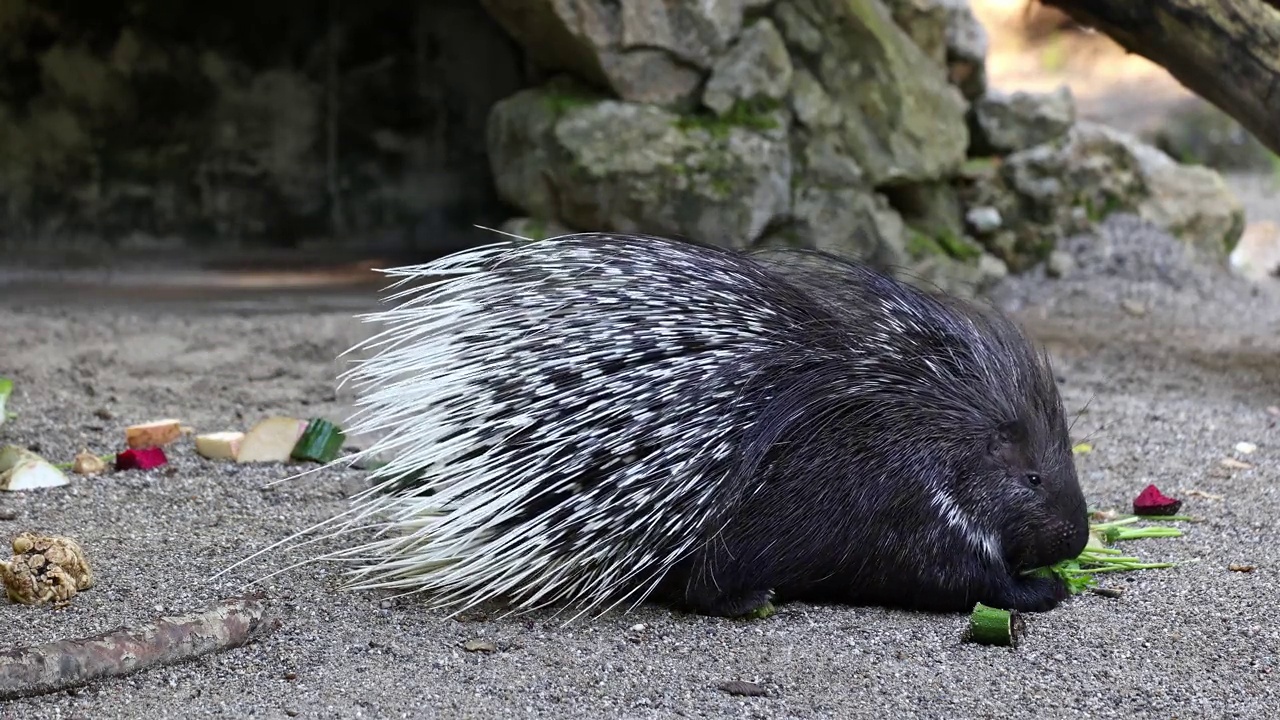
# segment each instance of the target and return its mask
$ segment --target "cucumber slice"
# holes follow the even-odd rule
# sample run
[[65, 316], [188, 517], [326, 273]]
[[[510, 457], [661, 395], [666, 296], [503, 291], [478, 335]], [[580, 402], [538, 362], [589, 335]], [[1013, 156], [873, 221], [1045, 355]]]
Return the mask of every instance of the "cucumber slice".
[[345, 441], [345, 434], [340, 428], [327, 420], [313, 417], [297, 442], [291, 454], [292, 459], [303, 461], [310, 461], [323, 464], [328, 463], [336, 459]]

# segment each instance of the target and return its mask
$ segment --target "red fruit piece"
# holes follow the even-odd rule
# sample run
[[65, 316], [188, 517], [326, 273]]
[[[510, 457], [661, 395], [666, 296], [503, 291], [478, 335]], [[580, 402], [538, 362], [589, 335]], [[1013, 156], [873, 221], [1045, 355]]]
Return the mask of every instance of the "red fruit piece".
[[128, 449], [117, 454], [115, 464], [116, 470], [126, 470], [133, 469], [146, 470], [166, 464], [167, 458], [162, 448], [155, 445], [154, 447]]
[[1133, 514], [1143, 516], [1164, 516], [1177, 514], [1183, 501], [1168, 497], [1161, 493], [1153, 483], [1147, 486], [1133, 501]]

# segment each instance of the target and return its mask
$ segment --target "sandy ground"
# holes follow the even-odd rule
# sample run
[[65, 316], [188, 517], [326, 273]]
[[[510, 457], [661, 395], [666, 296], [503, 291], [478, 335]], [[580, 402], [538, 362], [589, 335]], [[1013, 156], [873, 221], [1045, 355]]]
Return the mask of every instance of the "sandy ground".
[[[1264, 718], [1280, 707], [1280, 628], [1273, 622], [1280, 585], [1280, 428], [1280, 301], [1178, 256], [1175, 245], [1119, 225], [1105, 240], [1081, 243], [1081, 270], [1064, 280], [1019, 279], [997, 294], [1054, 352], [1077, 439], [1089, 438], [1096, 450], [1078, 460], [1082, 481], [1094, 507], [1123, 508], [1149, 481], [1186, 500], [1185, 511], [1203, 518], [1183, 538], [1139, 541], [1129, 548], [1146, 558], [1196, 562], [1172, 569], [1109, 577], [1106, 584], [1126, 590], [1119, 600], [1080, 595], [1053, 612], [1029, 617], [1027, 641], [1015, 651], [962, 643], [966, 617], [795, 604], [762, 623], [684, 616], [654, 607], [566, 627], [549, 616], [447, 619], [408, 600], [334, 590], [332, 567], [289, 570], [266, 585], [284, 622], [281, 630], [251, 646], [62, 693], [0, 704], [0, 718], [84, 718], [249, 717], [598, 718], [739, 717], [782, 718]], [[0, 311], [0, 368], [17, 380], [16, 419], [0, 428], [0, 442], [32, 445], [53, 459], [65, 459], [84, 446], [102, 453], [117, 446], [124, 423], [179, 416], [203, 431], [243, 426], [271, 413], [344, 417], [350, 397], [334, 392], [335, 356], [366, 332], [352, 314], [373, 306], [373, 291], [359, 288], [269, 295], [250, 291], [189, 301], [171, 297], [80, 296], [45, 287], [28, 293], [7, 290]], [[284, 467], [241, 467], [202, 460], [183, 445], [167, 469], [78, 479], [68, 488], [0, 496], [3, 537], [28, 529], [72, 535], [87, 547], [100, 583], [63, 610], [0, 604], [0, 647], [86, 635], [163, 614], [188, 612], [241, 592], [245, 581], [303, 556], [273, 555], [213, 582], [210, 577], [239, 558], [344, 508], [345, 495], [363, 486], [359, 471], [334, 471], [266, 488], [290, 472]], [[738, 678], [762, 684], [766, 697], [732, 697], [717, 686]], [[494, 643], [496, 652], [467, 652], [461, 645], [476, 638]], [[1226, 456], [1249, 463], [1250, 470], [1223, 467]], [[1257, 565], [1252, 573], [1230, 572], [1230, 562]], [[1242, 440], [1258, 446], [1249, 456], [1232, 450]], [[1222, 496], [1218, 501], [1189, 494], [1192, 489]]]

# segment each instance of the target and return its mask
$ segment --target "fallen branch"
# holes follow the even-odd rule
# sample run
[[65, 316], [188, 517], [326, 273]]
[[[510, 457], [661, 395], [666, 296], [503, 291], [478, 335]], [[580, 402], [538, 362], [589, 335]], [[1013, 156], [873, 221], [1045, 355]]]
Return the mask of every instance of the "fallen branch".
[[281, 623], [270, 614], [261, 592], [242, 597], [227, 599], [208, 609], [190, 615], [160, 617], [145, 625], [131, 628], [123, 627], [86, 638], [57, 641], [33, 647], [23, 647], [0, 651], [0, 699], [10, 699], [62, 690], [102, 678], [122, 676], [148, 668], [181, 662], [214, 652], [241, 646], [278, 628]]
[[1043, 4], [1061, 10], [1076, 21], [1104, 33], [1128, 51], [1142, 56], [1166, 69], [1178, 82], [1238, 121], [1272, 151], [1280, 154], [1280, 37], [1280, 3], [1275, 0], [1146, 0], [1142, 2], [1111, 2], [1107, 0], [1042, 0]]

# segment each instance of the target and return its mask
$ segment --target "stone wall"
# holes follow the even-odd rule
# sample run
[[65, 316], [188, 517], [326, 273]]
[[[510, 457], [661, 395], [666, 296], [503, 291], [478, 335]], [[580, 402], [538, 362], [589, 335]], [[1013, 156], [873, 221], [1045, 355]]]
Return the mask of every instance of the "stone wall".
[[198, 4], [180, 0], [8, 1], [0, 17], [0, 240], [50, 246], [104, 243], [298, 245], [327, 239], [366, 249], [440, 252], [490, 237], [465, 233], [473, 224], [498, 225], [535, 237], [567, 229], [651, 232], [690, 237], [736, 247], [805, 247], [863, 259], [954, 290], [973, 289], [1049, 259], [1057, 240], [1119, 210], [1135, 212], [1202, 246], [1225, 253], [1241, 234], [1242, 210], [1213, 171], [1179, 164], [1149, 145], [1107, 128], [1077, 122], [1070, 93], [1006, 94], [986, 83], [986, 34], [963, 0], [408, 0]]
[[189, 2], [185, 0], [7, 0], [0, 10], [0, 238], [9, 244], [82, 246], [102, 242], [244, 243], [289, 246], [323, 237], [365, 245], [434, 248], [474, 222], [500, 222], [506, 213], [497, 197], [487, 161], [485, 126], [492, 103], [528, 84], [521, 50], [473, 0], [330, 2]]

